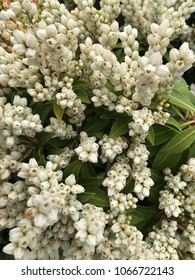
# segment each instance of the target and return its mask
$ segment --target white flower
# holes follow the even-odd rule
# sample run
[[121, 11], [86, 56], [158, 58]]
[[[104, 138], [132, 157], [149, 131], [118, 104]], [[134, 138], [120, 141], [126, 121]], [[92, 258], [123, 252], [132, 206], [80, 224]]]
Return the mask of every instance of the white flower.
[[81, 138], [81, 142], [79, 146], [75, 149], [74, 150], [79, 157], [79, 161], [80, 160], [84, 162], [89, 161], [93, 163], [97, 163], [98, 161], [98, 152], [99, 145], [96, 143], [95, 142], [96, 138], [94, 137], [88, 137], [86, 133], [85, 132], [81, 132], [80, 134]]

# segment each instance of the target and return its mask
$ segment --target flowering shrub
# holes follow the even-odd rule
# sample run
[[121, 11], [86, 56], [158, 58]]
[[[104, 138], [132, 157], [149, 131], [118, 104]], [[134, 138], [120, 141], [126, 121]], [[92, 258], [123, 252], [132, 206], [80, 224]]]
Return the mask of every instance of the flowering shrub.
[[[1, 4], [0, 19], [0, 227], [3, 252], [14, 255], [14, 259], [195, 259], [195, 114], [195, 104], [194, 85], [190, 88], [182, 77], [185, 72], [192, 67], [195, 57], [186, 38], [193, 28], [185, 22], [195, 10], [195, 3], [191, 0], [150, 1], [152, 0], [101, 0], [99, 8], [94, 6], [94, 0], [59, 1], [55, 0], [19, 0], [15, 1], [3, 0]], [[184, 39], [178, 48], [174, 47], [174, 40], [179, 37]], [[124, 18], [124, 25], [119, 25], [120, 17]]]

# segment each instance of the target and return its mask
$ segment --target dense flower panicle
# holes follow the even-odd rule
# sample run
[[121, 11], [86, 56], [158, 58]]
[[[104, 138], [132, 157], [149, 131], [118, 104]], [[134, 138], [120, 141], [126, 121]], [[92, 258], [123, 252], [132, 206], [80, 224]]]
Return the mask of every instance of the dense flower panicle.
[[117, 155], [122, 153], [124, 149], [125, 149], [128, 147], [128, 143], [127, 139], [123, 138], [123, 137], [109, 138], [108, 135], [105, 134], [101, 140], [100, 139], [99, 144], [101, 147], [101, 155], [100, 157], [103, 163], [109, 161], [109, 162], [113, 162], [114, 159]]
[[107, 173], [107, 177], [106, 178], [102, 183], [103, 186], [107, 187], [108, 196], [111, 197], [115, 194], [119, 193], [125, 186], [126, 185], [126, 181], [130, 174], [131, 168], [129, 164], [125, 162], [124, 158], [121, 163], [119, 162], [113, 164], [111, 168]]
[[58, 137], [63, 140], [65, 139], [69, 139], [76, 136], [76, 131], [74, 131], [72, 125], [68, 124], [68, 125], [62, 120], [60, 120], [60, 121], [55, 118], [51, 117], [50, 119], [50, 123], [52, 123], [43, 129], [45, 130], [43, 131], [50, 132], [54, 133], [54, 137]]
[[161, 225], [161, 229], [160, 229], [155, 226], [153, 227], [153, 231], [152, 231], [148, 234], [147, 241], [147, 245], [148, 247], [155, 256], [157, 259], [164, 260], [178, 260], [179, 258], [178, 253], [177, 255], [177, 250], [179, 247], [180, 242], [178, 241], [176, 237], [177, 223], [178, 222], [174, 221], [169, 222], [165, 220], [163, 220]]
[[80, 140], [81, 144], [74, 150], [78, 156], [80, 160], [84, 162], [89, 161], [93, 163], [97, 163], [98, 159], [98, 150], [99, 146], [96, 142], [95, 144], [96, 138], [94, 137], [88, 137], [87, 133], [82, 131], [80, 134]]
[[[181, 164], [177, 171], [168, 167], [156, 169], [155, 153], [169, 141], [169, 130], [175, 138], [194, 125], [194, 114], [189, 109], [185, 116], [185, 107], [192, 108], [193, 94], [187, 103], [190, 92], [182, 91], [182, 101], [176, 98], [172, 105], [170, 96], [185, 72], [191, 68], [195, 61], [194, 46], [194, 26], [189, 26], [187, 20], [195, 10], [194, 1], [138, 0], [100, 0], [98, 6], [95, 0], [60, 1], [56, 0], [19, 0], [17, 1], [3, 1], [0, 13], [0, 230], [9, 229], [9, 243], [2, 249], [5, 253], [13, 255], [15, 259], [26, 259], [121, 260], [157, 259], [162, 260], [195, 259], [195, 158], [192, 157], [194, 145], [186, 148], [177, 166]], [[180, 47], [172, 47], [172, 41], [180, 36], [182, 42]], [[146, 231], [141, 222], [145, 225], [145, 219], [150, 222]], [[191, 133], [186, 139], [185, 146], [191, 141]], [[194, 84], [190, 84], [190, 91], [194, 94]], [[162, 137], [156, 134], [162, 127]], [[179, 140], [178, 147], [183, 144]]]

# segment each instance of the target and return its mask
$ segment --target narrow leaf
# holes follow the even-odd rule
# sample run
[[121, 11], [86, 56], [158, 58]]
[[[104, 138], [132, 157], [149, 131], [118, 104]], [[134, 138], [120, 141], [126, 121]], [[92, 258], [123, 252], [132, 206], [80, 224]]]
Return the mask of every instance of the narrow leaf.
[[182, 153], [174, 154], [169, 154], [164, 152], [164, 146], [157, 154], [153, 162], [152, 168], [160, 170], [166, 169], [164, 168], [168, 167], [173, 168], [175, 166], [176, 166], [180, 159], [181, 159]]
[[65, 169], [63, 173], [63, 175], [64, 179], [68, 177], [69, 175], [74, 174], [76, 178], [77, 182], [78, 181], [80, 170], [82, 163], [82, 161], [77, 160], [73, 162], [68, 165]]
[[79, 180], [79, 184], [80, 184], [84, 187], [86, 186], [92, 189], [90, 190], [93, 191], [93, 188], [96, 187], [96, 188], [100, 187], [102, 183], [105, 178], [101, 177], [80, 177]]
[[48, 132], [50, 133], [46, 132], [42, 131], [42, 132], [36, 134], [36, 138], [38, 142], [39, 147], [42, 146], [44, 146], [54, 135], [55, 134]]
[[77, 199], [82, 203], [85, 203], [89, 201], [87, 200], [89, 200], [96, 194], [92, 192], [83, 192], [85, 193], [81, 193], [77, 195]]
[[189, 160], [191, 158], [195, 158], [195, 141], [189, 149], [188, 159], [186, 160]]
[[148, 132], [146, 139], [153, 145], [155, 144], [155, 136], [153, 126], [151, 126]]
[[171, 116], [170, 116], [165, 125], [171, 128], [172, 127], [176, 128], [178, 131], [182, 131], [182, 130], [179, 123], [178, 123], [176, 119]]
[[174, 136], [165, 146], [164, 149], [164, 153], [171, 154], [175, 154], [183, 151], [189, 147], [191, 146], [191, 145], [195, 140], [195, 127], [191, 127], [183, 131], [179, 134]]
[[159, 198], [160, 194], [159, 196], [160, 191], [164, 188], [164, 183], [158, 183], [151, 187], [150, 194], [148, 198], [148, 201], [154, 205], [157, 205], [158, 207], [159, 203]]
[[84, 177], [96, 177], [96, 173], [93, 168], [92, 165], [88, 162], [84, 162], [86, 163], [82, 163], [81, 168], [81, 176]]
[[175, 85], [174, 90], [176, 90], [182, 93], [186, 93], [184, 92], [188, 91], [189, 88], [188, 85], [184, 79], [182, 78], [180, 82], [179, 83]]
[[190, 99], [188, 97], [186, 93], [180, 92], [176, 90], [175, 90], [170, 94], [168, 95], [164, 94], [163, 96], [166, 100], [172, 104], [173, 104], [181, 108], [191, 111], [195, 112], [195, 107], [192, 103]]
[[160, 171], [152, 168], [151, 171], [151, 176], [155, 183], [156, 182], [162, 182], [164, 178], [164, 174]]
[[62, 109], [55, 101], [53, 104], [53, 110], [56, 117], [59, 121], [62, 120], [63, 115], [64, 113], [64, 109]]
[[88, 95], [87, 91], [81, 88], [80, 89], [75, 91], [75, 92], [79, 99], [81, 99], [82, 102], [88, 104], [92, 103], [91, 102], [88, 96]]
[[148, 226], [150, 225], [151, 227], [154, 221], [154, 218], [157, 218], [159, 209], [155, 207], [151, 207], [139, 206], [138, 207], [134, 209], [131, 209], [127, 212], [129, 212], [132, 218], [131, 220], [131, 224], [135, 226], [140, 230], [147, 227], [148, 224]]
[[32, 106], [32, 109], [34, 114], [38, 113], [42, 122], [43, 125], [44, 123], [46, 118], [49, 113], [52, 109], [52, 103], [50, 102], [44, 102], [46, 103], [42, 102], [38, 103], [36, 102], [34, 106]]
[[171, 129], [171, 128], [161, 125], [157, 125], [159, 124], [153, 126], [155, 138], [154, 144], [157, 145], [159, 145], [166, 142], [178, 133], [178, 130], [177, 132], [172, 130]]
[[49, 143], [46, 145], [46, 148], [49, 154], [54, 154], [59, 155], [63, 153], [64, 151], [64, 149], [62, 149], [57, 146], [53, 145]]
[[118, 115], [120, 116], [115, 120], [113, 124], [110, 132], [109, 137], [114, 138], [125, 134], [129, 131], [128, 124], [130, 122], [130, 118], [128, 116], [126, 117]]
[[108, 90], [118, 96], [119, 96], [123, 93], [120, 91], [115, 91], [114, 87], [110, 81], [107, 81], [106, 85], [105, 86]]
[[109, 205], [109, 200], [107, 194], [102, 190], [96, 187], [90, 188], [92, 187], [86, 186], [84, 186], [86, 192], [92, 192], [96, 194], [91, 198], [87, 202], [97, 206], [105, 207], [109, 207], [110, 203]]
[[110, 120], [101, 119], [97, 114], [96, 116], [92, 118], [88, 121], [87, 122], [83, 130], [90, 136], [94, 136], [95, 133], [96, 135], [96, 133], [101, 131], [102, 130], [108, 125], [109, 121]]

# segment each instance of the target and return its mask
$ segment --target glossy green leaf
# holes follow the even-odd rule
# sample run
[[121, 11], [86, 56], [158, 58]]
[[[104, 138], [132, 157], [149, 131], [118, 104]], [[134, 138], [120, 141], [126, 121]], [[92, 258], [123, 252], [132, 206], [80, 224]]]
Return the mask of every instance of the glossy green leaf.
[[48, 152], [48, 154], [52, 154], [59, 155], [63, 153], [64, 151], [64, 149], [62, 149], [57, 146], [53, 145], [49, 143], [46, 145], [46, 148]]
[[179, 131], [179, 132], [182, 131], [182, 130], [179, 123], [178, 123], [176, 119], [171, 116], [170, 116], [165, 125], [166, 126], [172, 128], [176, 128], [176, 132]]
[[82, 163], [82, 161], [77, 160], [72, 162], [65, 168], [65, 169], [63, 173], [63, 175], [64, 179], [68, 177], [69, 175], [74, 174], [77, 181], [78, 181], [80, 170]]
[[148, 201], [154, 205], [156, 205], [158, 208], [159, 202], [159, 198], [160, 194], [159, 194], [162, 189], [163, 191], [165, 183], [163, 182], [164, 183], [160, 183], [153, 185], [155, 186], [152, 186], [150, 190], [150, 194], [148, 198]]
[[114, 122], [111, 128], [111, 130], [109, 136], [109, 137], [113, 138], [124, 135], [125, 134], [129, 131], [128, 124], [130, 121], [130, 117], [126, 116], [121, 116], [119, 115], [117, 119]]
[[122, 190], [121, 192], [125, 194], [127, 194], [133, 192], [134, 186], [135, 181], [132, 179], [131, 179]]
[[62, 107], [60, 106], [55, 102], [53, 104], [53, 110], [55, 115], [58, 121], [59, 119], [59, 121], [62, 120], [63, 115], [64, 113], [64, 109], [60, 108]]
[[97, 206], [105, 207], [109, 207], [110, 203], [109, 205], [109, 200], [107, 194], [102, 190], [96, 187], [91, 188], [91, 186], [87, 186], [85, 185], [84, 187], [86, 192], [91, 192], [95, 193], [95, 195], [87, 201], [87, 202]]
[[73, 87], [74, 91], [82, 88], [83, 89], [87, 89], [88, 91], [89, 87], [89, 83], [87, 81], [83, 80], [78, 80], [73, 82]]
[[157, 145], [159, 145], [166, 142], [178, 133], [179, 132], [174, 131], [170, 128], [165, 126], [156, 124], [156, 125], [153, 126], [155, 138], [154, 144]]
[[176, 166], [180, 159], [181, 159], [182, 153], [174, 154], [169, 154], [164, 152], [164, 147], [160, 149], [160, 150], [157, 154], [153, 162], [152, 168], [153, 167], [155, 169], [162, 170], [166, 168], [167, 167], [174, 168], [172, 167]]
[[46, 118], [50, 111], [52, 111], [52, 103], [50, 102], [41, 102], [37, 103], [37, 101], [33, 107], [32, 105], [33, 113], [33, 114], [37, 114], [35, 113], [39, 114], [40, 118], [42, 122], [43, 125], [44, 123]]
[[195, 112], [195, 107], [191, 101], [190, 97], [189, 99], [189, 94], [190, 92], [188, 91], [184, 93], [183, 91], [179, 92], [178, 90], [173, 90], [173, 92], [172, 93], [168, 95], [164, 94], [163, 96], [168, 102], [186, 110], [192, 111]]
[[153, 223], [155, 218], [157, 219], [158, 215], [157, 215], [159, 211], [158, 208], [154, 207], [152, 207], [138, 206], [138, 207], [134, 209], [130, 209], [128, 212], [131, 216], [132, 217], [131, 222], [131, 224], [135, 226], [140, 230], [144, 228], [148, 225], [152, 226]]
[[86, 203], [96, 194], [92, 192], [85, 192], [83, 193], [77, 194], [77, 199], [82, 203]]
[[84, 162], [86, 163], [82, 163], [80, 173], [82, 178], [83, 177], [96, 177], [96, 173], [93, 168], [90, 162]]
[[124, 62], [125, 58], [125, 54], [123, 49], [117, 49], [114, 51], [116, 58], [117, 56], [117, 59], [119, 63]]
[[155, 144], [155, 136], [153, 127], [152, 125], [149, 129], [146, 139], [153, 145]]
[[80, 89], [76, 91], [75, 92], [79, 99], [81, 99], [82, 102], [88, 104], [92, 103], [91, 102], [89, 98], [88, 93], [87, 91], [81, 88], [82, 89]]
[[191, 127], [191, 128], [186, 129], [180, 133], [176, 135], [165, 145], [164, 149], [164, 153], [169, 154], [174, 154], [179, 153], [183, 151], [189, 147], [191, 146], [191, 145], [195, 140], [195, 127]]
[[40, 147], [45, 145], [54, 135], [54, 133], [46, 132], [42, 131], [42, 132], [36, 134], [36, 138], [38, 142], [38, 146]]
[[186, 160], [189, 160], [191, 158], [195, 158], [195, 142], [194, 142], [189, 149], [188, 159]]
[[111, 92], [118, 96], [119, 96], [123, 93], [120, 91], [115, 91], [114, 87], [110, 81], [107, 81], [107, 83], [105, 85], [106, 88]]
[[91, 190], [93, 193], [93, 188], [96, 187], [96, 188], [101, 186], [102, 183], [105, 178], [101, 177], [80, 177], [79, 180], [79, 184], [80, 184], [84, 187], [86, 186], [92, 189]]
[[164, 176], [163, 172], [160, 171], [155, 169], [151, 168], [151, 176], [155, 183], [156, 182], [162, 182], [164, 178]]
[[176, 90], [182, 93], [184, 93], [189, 90], [188, 83], [187, 85], [186, 81], [182, 78], [180, 82], [176, 84], [173, 90]]
[[113, 50], [118, 49], [123, 49], [122, 42], [117, 43], [114, 47]]
[[181, 118], [183, 117], [182, 113], [179, 107], [175, 106], [176, 105], [171, 104], [169, 108], [169, 114], [170, 112], [172, 116], [177, 116]]
[[88, 135], [89, 136], [93, 136], [97, 133], [101, 131], [108, 125], [110, 121], [109, 120], [101, 119], [99, 115], [97, 115], [93, 117], [88, 121], [87, 122], [83, 129]]
[[37, 161], [40, 167], [41, 166], [45, 166], [46, 165], [46, 161], [44, 155], [45, 154], [42, 154], [38, 157]]
[[100, 118], [107, 119], [116, 119], [119, 115], [120, 114], [115, 111], [109, 111], [107, 110], [103, 112], [100, 116]]

